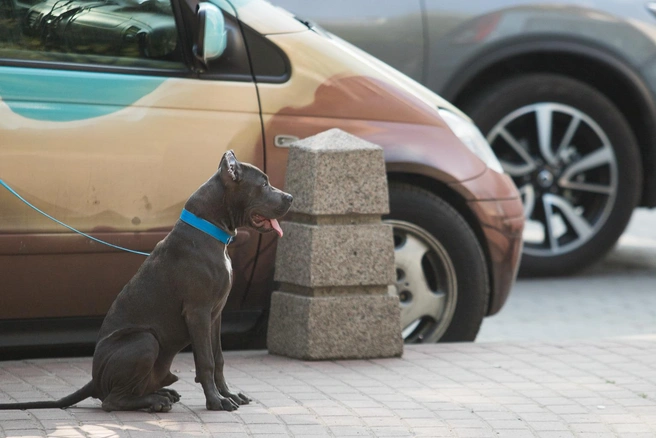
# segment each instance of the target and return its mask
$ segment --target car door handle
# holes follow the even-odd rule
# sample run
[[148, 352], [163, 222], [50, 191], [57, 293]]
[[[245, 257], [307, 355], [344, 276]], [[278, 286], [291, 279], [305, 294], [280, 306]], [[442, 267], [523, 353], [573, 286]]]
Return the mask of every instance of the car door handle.
[[283, 148], [287, 148], [293, 143], [299, 140], [299, 138], [295, 136], [289, 135], [276, 135], [274, 138], [274, 145], [277, 147]]

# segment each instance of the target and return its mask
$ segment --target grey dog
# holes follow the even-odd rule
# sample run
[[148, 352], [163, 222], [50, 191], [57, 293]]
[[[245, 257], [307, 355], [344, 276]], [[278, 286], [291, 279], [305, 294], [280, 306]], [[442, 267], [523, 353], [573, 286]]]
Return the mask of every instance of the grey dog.
[[[206, 409], [231, 411], [250, 401], [244, 394], [231, 392], [224, 378], [224, 360], [220, 341], [221, 313], [231, 289], [232, 271], [227, 245], [238, 227], [246, 226], [261, 232], [275, 231], [282, 237], [282, 231], [277, 220], [287, 212], [292, 202], [292, 196], [271, 186], [267, 176], [255, 166], [238, 162], [231, 150], [224, 154], [217, 172], [194, 193], [186, 203], [181, 218], [164, 240], [160, 242], [116, 298], [102, 324], [93, 358], [92, 380], [79, 390], [57, 401], [2, 404], [0, 409], [65, 408], [89, 397], [100, 398], [104, 411], [135, 410], [167, 411], [181, 398], [175, 390], [164, 388], [179, 380], [170, 370], [172, 360], [179, 351], [191, 344], [196, 368], [196, 381], [202, 385], [206, 399]], [[226, 234], [226, 244], [216, 234]]]

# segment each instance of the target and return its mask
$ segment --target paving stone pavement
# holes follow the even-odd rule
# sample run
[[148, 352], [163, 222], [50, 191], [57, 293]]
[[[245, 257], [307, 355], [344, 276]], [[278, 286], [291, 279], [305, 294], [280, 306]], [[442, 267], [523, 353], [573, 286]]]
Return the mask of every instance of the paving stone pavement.
[[[231, 352], [226, 353], [226, 375], [233, 387], [248, 394], [254, 401], [234, 412], [212, 412], [205, 410], [202, 388], [194, 382], [193, 357], [187, 353], [177, 356], [172, 368], [181, 379], [172, 386], [183, 398], [169, 413], [125, 412], [104, 413], [97, 400], [87, 400], [68, 410], [0, 411], [0, 437], [172, 437], [216, 436], [224, 438], [259, 437], [411, 437], [530, 437], [555, 438], [656, 437], [656, 336], [645, 336], [639, 339], [614, 339], [562, 342], [475, 343], [407, 346], [403, 358], [359, 361], [304, 362], [268, 355], [265, 351]], [[91, 358], [74, 358], [0, 362], [0, 402], [60, 398], [90, 380]]]

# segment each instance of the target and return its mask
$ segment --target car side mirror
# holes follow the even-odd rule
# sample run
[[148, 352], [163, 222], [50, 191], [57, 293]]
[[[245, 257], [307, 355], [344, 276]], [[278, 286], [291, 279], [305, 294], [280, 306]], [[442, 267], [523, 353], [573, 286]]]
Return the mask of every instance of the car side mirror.
[[195, 39], [195, 43], [193, 48], [194, 56], [207, 68], [208, 62], [221, 56], [227, 45], [227, 32], [225, 26], [225, 22], [222, 11], [218, 7], [211, 3], [207, 2], [198, 3], [198, 8], [196, 12], [198, 27], [198, 32]]

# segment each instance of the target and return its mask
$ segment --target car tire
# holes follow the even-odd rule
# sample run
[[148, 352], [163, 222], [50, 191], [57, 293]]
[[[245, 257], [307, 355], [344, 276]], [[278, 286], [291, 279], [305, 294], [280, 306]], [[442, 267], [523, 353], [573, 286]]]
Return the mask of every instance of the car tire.
[[409, 184], [391, 181], [389, 186], [390, 214], [384, 217], [385, 222], [391, 224], [394, 230], [395, 258], [397, 281], [395, 290], [401, 301], [401, 316], [404, 339], [407, 343], [474, 341], [487, 310], [489, 295], [489, 282], [486, 258], [475, 234], [461, 215], [449, 204], [431, 192]]
[[507, 173], [511, 175], [522, 195], [527, 216], [520, 275], [541, 276], [554, 276], [574, 273], [594, 263], [611, 249], [626, 227], [641, 195], [642, 185], [642, 164], [637, 142], [629, 125], [615, 105], [598, 90], [582, 82], [561, 75], [534, 73], [511, 78], [494, 85], [474, 99], [461, 105], [487, 138]]

